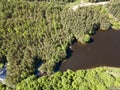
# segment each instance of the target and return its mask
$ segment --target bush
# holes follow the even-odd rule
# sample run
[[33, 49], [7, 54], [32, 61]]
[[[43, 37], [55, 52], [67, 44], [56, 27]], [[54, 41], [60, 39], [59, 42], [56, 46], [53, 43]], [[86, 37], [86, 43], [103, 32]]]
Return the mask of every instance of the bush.
[[91, 37], [89, 36], [91, 35], [85, 34], [83, 38], [83, 42], [86, 43], [88, 43], [89, 42]]

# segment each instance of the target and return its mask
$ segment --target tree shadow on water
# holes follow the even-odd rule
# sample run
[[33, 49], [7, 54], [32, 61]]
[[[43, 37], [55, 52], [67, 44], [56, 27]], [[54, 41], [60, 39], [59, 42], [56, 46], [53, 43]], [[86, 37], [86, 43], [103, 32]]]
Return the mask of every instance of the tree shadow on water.
[[73, 50], [71, 50], [71, 45], [69, 48], [68, 47], [66, 51], [67, 55], [63, 60], [56, 64], [55, 69], [54, 67], [54, 72], [60, 71], [59, 70], [59, 69], [64, 59], [66, 59], [66, 60], [72, 56]]
[[35, 68], [35, 73], [34, 71], [35, 75], [37, 75], [38, 77], [41, 76], [39, 69], [38, 71], [39, 68], [43, 63], [39, 57], [37, 56], [35, 57], [34, 58], [35, 62], [36, 60], [35, 65], [36, 65]]
[[72, 46], [70, 46], [66, 51], [67, 54], [66, 59], [67, 59], [72, 56], [73, 50], [72, 51]]
[[93, 43], [94, 41], [93, 37], [92, 39], [91, 37], [88, 43]]

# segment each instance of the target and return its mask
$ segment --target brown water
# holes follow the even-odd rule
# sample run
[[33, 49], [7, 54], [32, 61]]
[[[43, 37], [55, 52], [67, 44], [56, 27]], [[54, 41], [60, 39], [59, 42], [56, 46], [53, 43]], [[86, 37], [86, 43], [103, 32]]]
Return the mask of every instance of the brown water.
[[78, 42], [72, 45], [72, 48], [73, 52], [71, 57], [66, 60], [64, 60], [61, 64], [61, 65], [59, 69], [60, 71], [64, 71], [68, 69], [76, 70], [79, 69], [85, 69], [97, 67], [102, 66], [103, 66], [120, 67], [120, 31], [110, 30], [106, 31], [98, 31], [93, 37], [94, 41], [93, 42], [86, 45], [82, 45], [79, 43]]

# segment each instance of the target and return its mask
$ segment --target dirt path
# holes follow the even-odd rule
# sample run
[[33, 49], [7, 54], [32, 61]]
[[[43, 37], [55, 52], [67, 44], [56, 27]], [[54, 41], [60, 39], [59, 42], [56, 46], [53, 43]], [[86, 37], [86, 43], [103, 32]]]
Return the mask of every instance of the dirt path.
[[97, 5], [104, 5], [109, 3], [109, 1], [105, 1], [107, 2], [103, 2], [93, 3], [88, 3], [90, 2], [86, 3], [82, 3], [78, 5], [73, 6], [71, 7], [74, 11], [79, 7], [91, 6], [94, 5], [94, 6]]

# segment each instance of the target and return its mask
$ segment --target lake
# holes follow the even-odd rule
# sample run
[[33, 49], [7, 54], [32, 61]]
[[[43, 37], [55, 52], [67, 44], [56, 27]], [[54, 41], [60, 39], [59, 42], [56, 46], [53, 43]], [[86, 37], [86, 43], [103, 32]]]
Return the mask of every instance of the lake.
[[97, 31], [97, 33], [91, 38], [93, 38], [93, 42], [89, 43], [84, 45], [79, 43], [79, 42], [74, 43], [71, 47], [72, 47], [72, 52], [73, 50], [71, 57], [70, 57], [62, 62], [60, 67], [59, 70], [60, 71], [66, 71], [68, 69], [74, 70], [83, 69], [96, 68], [94, 67], [105, 66], [116, 67], [120, 67], [120, 31], [112, 30], [103, 31], [101, 30], [102, 31]]

